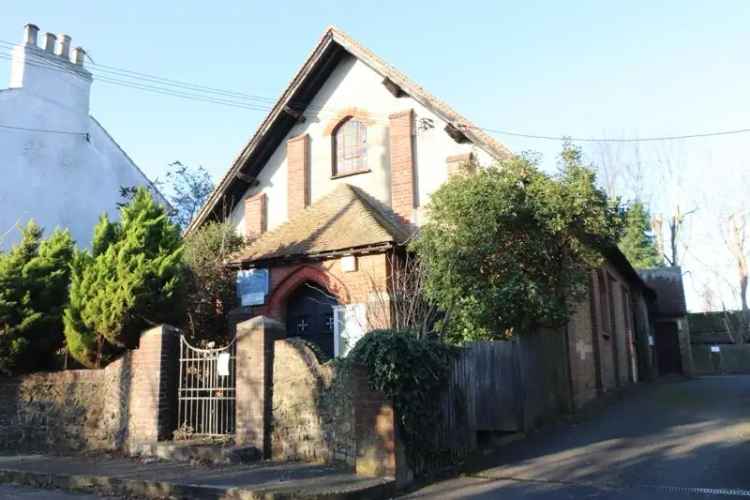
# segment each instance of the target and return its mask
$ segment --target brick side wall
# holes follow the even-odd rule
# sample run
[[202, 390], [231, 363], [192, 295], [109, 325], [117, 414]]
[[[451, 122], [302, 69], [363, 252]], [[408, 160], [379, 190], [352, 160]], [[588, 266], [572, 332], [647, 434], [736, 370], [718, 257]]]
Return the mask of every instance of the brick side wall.
[[[571, 322], [569, 334], [569, 343], [574, 387], [576, 391], [576, 402], [585, 403], [591, 396], [591, 383], [596, 384], [596, 356], [599, 360], [599, 373], [603, 391], [610, 391], [628, 384], [632, 382], [632, 363], [631, 354], [634, 350], [635, 330], [636, 324], [633, 320], [631, 310], [631, 320], [626, 323], [623, 293], [632, 293], [625, 280], [616, 269], [607, 264], [601, 269], [594, 272], [590, 292], [594, 300], [589, 299], [579, 306]], [[580, 359], [580, 349], [593, 351], [590, 356], [594, 367], [593, 377], [585, 373], [592, 367], [585, 368], [574, 366], [579, 363], [588, 365], [588, 361]], [[601, 282], [598, 278], [598, 273], [603, 273], [605, 302], [603, 312], [600, 297]], [[609, 315], [611, 309], [614, 313], [614, 328]], [[592, 341], [586, 341], [586, 336], [591, 334], [593, 328]], [[588, 320], [582, 310], [588, 311]], [[576, 331], [581, 328], [583, 332]]]
[[244, 229], [244, 236], [246, 240], [251, 240], [256, 238], [267, 230], [267, 197], [265, 193], [259, 193], [245, 200]]
[[625, 319], [624, 294], [621, 281], [612, 282], [613, 288], [613, 295], [615, 303], [615, 316], [617, 327], [617, 349], [619, 364], [619, 378], [620, 386], [624, 386], [630, 383], [632, 375], [631, 373], [630, 346], [630, 338], [629, 327]]
[[595, 357], [594, 332], [592, 322], [590, 292], [583, 301], [578, 305], [568, 325], [568, 350], [570, 357], [570, 374], [573, 387], [573, 403], [575, 408], [579, 408], [596, 398], [598, 394], [597, 383], [597, 365]]
[[390, 115], [390, 130], [389, 134], [390, 146], [391, 192], [391, 206], [393, 211], [406, 221], [413, 221], [413, 215], [415, 207], [415, 184], [413, 139], [414, 133], [414, 110], [408, 110]]
[[304, 134], [289, 140], [287, 146], [288, 190], [287, 194], [288, 214], [288, 219], [291, 219], [309, 205], [310, 201], [310, 172], [309, 157], [310, 139], [308, 134]]
[[[608, 314], [606, 311], [608, 302], [605, 299], [604, 308], [606, 310], [602, 310], [602, 302], [600, 301], [601, 283], [598, 278], [593, 280], [593, 291], [595, 299], [595, 312], [597, 331], [597, 337], [599, 345], [599, 352], [602, 386], [604, 392], [613, 390], [616, 386], [614, 359], [613, 334]], [[608, 298], [606, 286], [606, 272], [605, 274], [605, 282], [603, 294]]]

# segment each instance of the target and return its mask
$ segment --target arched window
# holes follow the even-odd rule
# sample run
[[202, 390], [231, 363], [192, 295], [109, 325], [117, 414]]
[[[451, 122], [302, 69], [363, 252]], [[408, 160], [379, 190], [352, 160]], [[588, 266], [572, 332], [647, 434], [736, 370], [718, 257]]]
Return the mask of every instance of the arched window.
[[362, 122], [350, 116], [337, 126], [333, 134], [333, 146], [334, 160], [333, 171], [334, 175], [345, 175], [367, 170], [367, 132], [366, 125]]

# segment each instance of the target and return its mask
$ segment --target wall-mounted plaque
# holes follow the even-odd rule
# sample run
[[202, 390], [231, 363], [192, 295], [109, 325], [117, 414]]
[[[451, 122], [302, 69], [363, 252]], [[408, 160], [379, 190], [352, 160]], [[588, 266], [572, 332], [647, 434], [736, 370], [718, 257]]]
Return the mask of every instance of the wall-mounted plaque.
[[236, 282], [237, 288], [237, 293], [242, 306], [260, 305], [264, 304], [268, 293], [269, 283], [269, 273], [268, 269], [250, 269], [248, 270], [241, 270], [237, 272]]

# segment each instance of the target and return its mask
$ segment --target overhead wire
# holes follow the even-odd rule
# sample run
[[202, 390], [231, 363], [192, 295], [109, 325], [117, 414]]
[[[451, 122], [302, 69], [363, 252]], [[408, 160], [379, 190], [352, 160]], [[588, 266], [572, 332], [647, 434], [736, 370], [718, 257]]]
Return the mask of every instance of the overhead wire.
[[[275, 108], [277, 99], [167, 78], [122, 68], [92, 62], [86, 69], [100, 82], [167, 96], [254, 111], [269, 112]], [[750, 133], [750, 128], [714, 131], [675, 135], [622, 138], [605, 138], [525, 133], [502, 129], [476, 126], [475, 124], [459, 124], [459, 128], [481, 130], [491, 134], [537, 140], [600, 143], [635, 143], [658, 142], [716, 137]], [[295, 110], [294, 105], [304, 103], [290, 101], [288, 105], [302, 116], [315, 117], [326, 114], [337, 115], [342, 111], [309, 104], [304, 105], [304, 110]], [[38, 56], [32, 56], [31, 60], [27, 60], [26, 64], [51, 70], [75, 73], [70, 68]], [[16, 44], [0, 39], [0, 47], [13, 48]], [[11, 53], [0, 50], [0, 59], [11, 59]], [[85, 134], [85, 132], [68, 132], [63, 133]], [[377, 119], [378, 114], [369, 113]], [[382, 113], [381, 117], [385, 119], [386, 115]], [[13, 128], [7, 125], [2, 128]]]
[[0, 124], [0, 129], [16, 130], [21, 131], [35, 132], [39, 132], [56, 134], [79, 135], [86, 136], [89, 134], [85, 132], [70, 131], [50, 129], [46, 129], [27, 127], [16, 126], [4, 124]]

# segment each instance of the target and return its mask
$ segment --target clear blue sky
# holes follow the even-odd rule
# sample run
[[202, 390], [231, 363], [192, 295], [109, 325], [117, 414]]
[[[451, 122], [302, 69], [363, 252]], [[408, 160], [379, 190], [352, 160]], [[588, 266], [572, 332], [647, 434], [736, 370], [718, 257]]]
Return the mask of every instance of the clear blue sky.
[[[32, 1], [4, 1], [0, 22], [0, 40], [19, 42], [24, 24], [32, 21], [43, 31], [70, 33], [74, 46], [82, 45], [97, 63], [273, 98], [283, 89], [327, 25], [334, 23], [481, 126], [536, 134], [608, 137], [666, 135], [750, 127], [750, 1], [517, 2], [357, 1], [296, 2], [204, 1], [163, 2], [132, 0], [128, 2]], [[204, 165], [218, 179], [252, 133], [264, 113], [166, 97], [94, 81], [91, 111], [149, 176], [162, 176], [165, 165], [173, 160]], [[747, 145], [750, 135], [678, 145], [685, 160], [689, 186], [705, 186], [707, 160], [712, 172], [746, 170]], [[532, 149], [541, 152], [550, 166], [560, 144], [497, 136], [514, 151]], [[0, 59], [0, 81], [7, 81], [8, 62]]]

